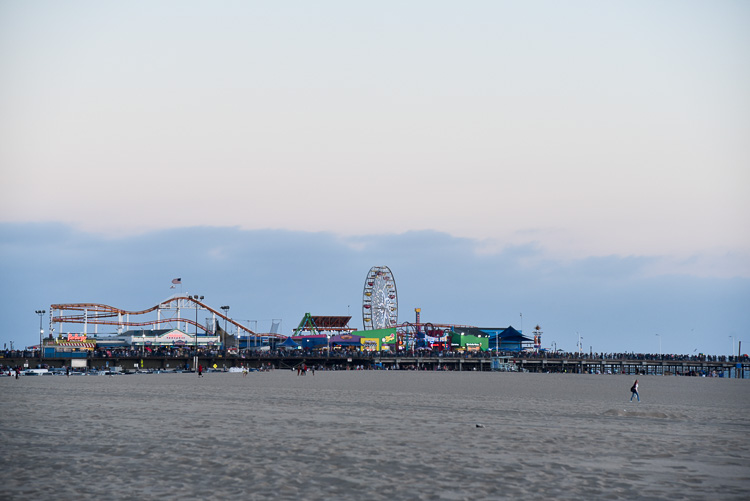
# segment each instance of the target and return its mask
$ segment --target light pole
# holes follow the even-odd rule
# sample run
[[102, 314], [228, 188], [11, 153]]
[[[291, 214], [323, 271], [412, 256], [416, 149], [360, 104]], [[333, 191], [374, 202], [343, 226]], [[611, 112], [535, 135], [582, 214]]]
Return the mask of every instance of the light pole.
[[657, 336], [659, 339], [659, 353], [660, 359], [662, 356], [662, 350], [661, 339], [661, 335], [657, 333], [654, 335]]
[[730, 335], [728, 336], [731, 340], [731, 344], [730, 357], [734, 355], [734, 336]]
[[46, 310], [35, 310], [35, 313], [39, 315], [40, 319], [40, 333], [39, 354], [40, 363], [43, 357], [43, 354], [42, 346], [43, 340], [43, 332], [44, 334], [42, 323], [44, 314], [46, 313]]
[[226, 343], [227, 325], [227, 321], [228, 311], [230, 308], [230, 306], [226, 305], [220, 307], [223, 311], [224, 309], [225, 320], [224, 337], [223, 341], [224, 351], [226, 351]]
[[198, 301], [204, 299], [204, 296], [193, 295], [192, 297], [194, 301], [195, 305], [195, 350], [197, 356], [198, 344], [198, 312], [200, 305]]

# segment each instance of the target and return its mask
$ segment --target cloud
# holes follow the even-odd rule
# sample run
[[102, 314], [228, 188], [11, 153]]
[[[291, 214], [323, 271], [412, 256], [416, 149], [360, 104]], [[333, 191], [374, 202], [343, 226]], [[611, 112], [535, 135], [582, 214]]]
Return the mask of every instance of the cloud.
[[368, 269], [376, 265], [389, 265], [395, 276], [399, 299], [399, 321], [413, 321], [415, 308], [421, 308], [423, 321], [483, 326], [513, 326], [527, 330], [537, 323], [543, 327], [545, 344], [573, 350], [579, 332], [594, 351], [657, 351], [659, 332], [664, 352], [728, 353], [729, 337], [741, 338], [741, 327], [750, 321], [750, 281], [746, 278], [699, 277], [683, 274], [654, 274], [652, 269], [659, 256], [604, 257], [562, 261], [550, 258], [540, 246], [511, 246], [494, 253], [483, 252], [483, 242], [430, 231], [343, 238], [334, 234], [213, 227], [179, 228], [119, 239], [108, 239], [58, 224], [4, 224], [0, 226], [0, 276], [3, 286], [1, 314], [5, 322], [3, 344], [13, 339], [17, 346], [34, 344], [39, 322], [33, 311], [57, 303], [80, 302], [102, 303], [133, 311], [152, 306], [176, 291], [169, 289], [172, 278], [182, 277], [183, 292], [204, 295], [211, 306], [230, 305], [233, 319], [256, 322], [260, 331], [269, 328], [271, 319], [283, 319], [282, 332], [289, 334], [305, 313], [353, 316], [352, 325], [360, 327], [362, 291]]
[[[527, 2], [486, 2], [470, 5], [420, 2], [324, 7], [200, 2], [181, 11], [180, 23], [163, 23], [172, 10], [157, 2], [93, 5], [74, 1], [60, 5], [0, 4], [3, 41], [0, 45], [0, 166], [0, 220], [8, 222], [60, 221], [115, 237], [183, 226], [235, 226], [250, 230], [273, 228], [357, 236], [431, 229], [480, 242], [491, 255], [509, 245], [537, 244], [554, 256], [664, 255], [746, 254], [725, 268], [748, 270], [750, 200], [742, 189], [748, 185], [748, 134], [747, 7], [719, 1], [705, 7], [633, 8], [629, 6], [548, 5], [542, 10]], [[692, 273], [698, 266], [716, 266], [699, 260], [680, 266]], [[212, 258], [226, 256], [217, 245]], [[678, 13], [681, 22], [666, 22]]]

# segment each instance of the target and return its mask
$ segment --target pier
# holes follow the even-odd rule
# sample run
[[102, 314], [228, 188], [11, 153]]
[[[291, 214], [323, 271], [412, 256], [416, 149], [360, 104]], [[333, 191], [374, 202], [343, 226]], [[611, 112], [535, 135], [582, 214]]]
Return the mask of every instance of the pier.
[[[441, 355], [430, 353], [418, 355], [370, 352], [337, 353], [329, 355], [324, 352], [300, 353], [247, 353], [238, 356], [234, 355], [226, 356], [220, 353], [200, 353], [196, 362], [206, 368], [225, 370], [235, 367], [286, 369], [291, 370], [303, 364], [320, 369], [350, 370], [355, 369], [475, 371], [507, 370], [525, 372], [626, 374], [631, 375], [682, 375], [686, 376], [719, 375], [725, 377], [747, 378], [750, 374], [750, 361], [747, 357], [718, 360], [678, 359], [644, 359], [636, 357], [615, 358], [577, 357], [533, 357], [508, 354], [499, 357], [458, 354]], [[68, 358], [8, 357], [0, 358], [0, 366], [35, 368], [41, 366], [56, 368], [68, 366], [102, 370], [113, 367], [120, 367], [127, 372], [142, 370], [194, 370], [194, 355], [170, 356], [130, 354], [123, 356], [91, 356], [84, 358]]]

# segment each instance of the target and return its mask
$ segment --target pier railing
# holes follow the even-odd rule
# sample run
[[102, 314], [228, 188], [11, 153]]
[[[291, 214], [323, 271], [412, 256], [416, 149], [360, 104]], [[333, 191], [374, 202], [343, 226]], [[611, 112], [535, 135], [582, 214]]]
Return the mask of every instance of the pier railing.
[[[281, 351], [247, 352], [236, 354], [198, 350], [197, 361], [205, 367], [225, 370], [234, 367], [289, 369], [302, 364], [323, 369], [349, 370], [354, 369], [482, 371], [502, 370], [528, 372], [671, 375], [716, 376], [746, 378], [750, 375], [750, 361], [749, 357], [691, 356], [662, 356], [646, 354], [633, 354], [610, 356], [574, 356], [570, 354], [536, 356], [517, 353], [464, 353], [406, 352], [402, 353], [370, 352]], [[196, 353], [189, 350], [172, 353], [163, 353], [133, 350], [91, 352], [85, 360], [86, 368], [103, 369], [110, 367], [122, 367], [124, 371], [139, 370], [194, 370]], [[71, 357], [37, 358], [33, 352], [7, 353], [0, 360], [0, 366], [34, 368], [39, 366], [62, 367], [71, 365]]]

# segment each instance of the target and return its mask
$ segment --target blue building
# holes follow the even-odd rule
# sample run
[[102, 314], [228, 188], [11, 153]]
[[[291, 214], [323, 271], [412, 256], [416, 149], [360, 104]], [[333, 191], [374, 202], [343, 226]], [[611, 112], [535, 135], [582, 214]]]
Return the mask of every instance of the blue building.
[[489, 350], [512, 351], [520, 351], [524, 349], [533, 347], [534, 340], [523, 335], [522, 332], [517, 330], [511, 326], [503, 328], [480, 328], [476, 329], [483, 332], [489, 336]]

